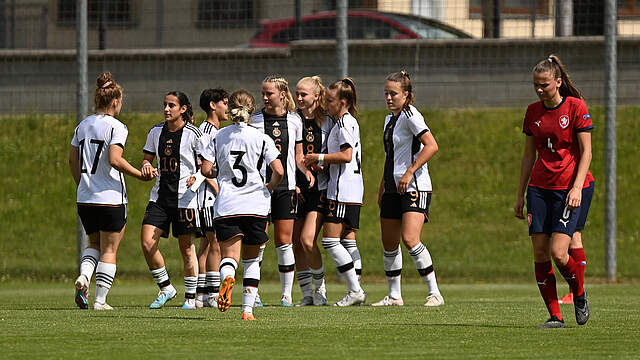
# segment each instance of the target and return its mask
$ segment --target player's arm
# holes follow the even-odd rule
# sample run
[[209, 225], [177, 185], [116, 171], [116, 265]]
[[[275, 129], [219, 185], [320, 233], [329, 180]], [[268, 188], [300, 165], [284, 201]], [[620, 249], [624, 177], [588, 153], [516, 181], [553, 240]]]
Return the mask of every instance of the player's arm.
[[69, 158], [69, 162], [70, 170], [76, 184], [76, 187], [79, 183], [80, 181], [81, 171], [80, 173], [79, 152], [79, 148], [72, 145], [70, 148]]
[[424, 145], [423, 148], [418, 155], [416, 159], [407, 169], [398, 182], [398, 193], [405, 193], [414, 174], [418, 170], [438, 152], [438, 145], [430, 130], [420, 135], [420, 142]]
[[119, 145], [114, 144], [109, 146], [109, 161], [110, 165], [119, 171], [133, 177], [135, 177], [141, 180], [150, 180], [151, 178], [144, 177], [141, 171], [133, 167], [127, 160], [123, 158], [123, 148]]
[[146, 153], [145, 151], [144, 156], [142, 161], [141, 170], [142, 176], [147, 179], [150, 179], [158, 175], [157, 170], [157, 169], [154, 168], [152, 164], [153, 160], [156, 156], [154, 154]]
[[574, 209], [580, 206], [581, 202], [582, 190], [587, 173], [589, 169], [592, 158], [591, 137], [591, 133], [587, 131], [577, 132], [577, 137], [580, 148], [580, 152], [581, 156], [578, 164], [576, 177], [574, 183], [567, 196], [566, 203], [570, 209]]
[[532, 169], [536, 159], [536, 151], [535, 140], [533, 136], [526, 136], [524, 153], [521, 162], [521, 166], [520, 179], [518, 188], [516, 205], [514, 207], [515, 216], [518, 218], [524, 219], [523, 208], [524, 210], [524, 196], [529, 179], [531, 175]]
[[271, 194], [274, 190], [282, 180], [284, 174], [284, 170], [282, 164], [280, 160], [276, 158], [269, 164], [272, 170], [271, 178], [269, 182], [266, 186]]
[[213, 162], [203, 158], [201, 168], [200, 170], [202, 174], [203, 175], [208, 178], [213, 178], [217, 175], [215, 172], [215, 170]]
[[346, 144], [341, 146], [341, 150], [338, 152], [327, 154], [320, 154], [314, 153], [305, 155], [304, 160], [306, 165], [308, 166], [316, 164], [320, 162], [324, 164], [338, 164], [351, 162], [353, 153], [353, 149], [350, 144]]
[[309, 187], [312, 188], [315, 182], [315, 178], [312, 173], [307, 167], [304, 160], [303, 146], [302, 142], [300, 142], [295, 144], [295, 159], [297, 167], [305, 176], [309, 183]]

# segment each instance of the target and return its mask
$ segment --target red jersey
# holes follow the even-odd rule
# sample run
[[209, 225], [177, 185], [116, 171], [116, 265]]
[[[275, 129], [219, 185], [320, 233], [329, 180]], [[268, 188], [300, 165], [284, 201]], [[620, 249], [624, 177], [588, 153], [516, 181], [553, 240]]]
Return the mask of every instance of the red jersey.
[[[580, 146], [576, 134], [583, 131], [589, 131], [593, 129], [593, 124], [585, 102], [575, 97], [565, 97], [559, 105], [553, 108], [546, 108], [542, 101], [531, 104], [527, 108], [522, 131], [528, 136], [534, 136], [538, 156], [531, 175], [529, 185], [547, 189], [568, 189], [572, 187], [577, 173], [577, 168], [580, 158]], [[588, 187], [590, 182], [594, 181], [592, 174], [588, 171], [583, 188]]]

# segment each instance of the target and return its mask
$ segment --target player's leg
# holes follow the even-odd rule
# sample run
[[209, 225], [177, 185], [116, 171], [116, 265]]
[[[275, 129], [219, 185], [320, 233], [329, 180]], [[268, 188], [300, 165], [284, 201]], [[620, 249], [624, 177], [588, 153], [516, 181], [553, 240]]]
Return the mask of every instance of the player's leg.
[[541, 327], [564, 327], [564, 320], [563, 320], [557, 296], [556, 281], [551, 260], [550, 251], [550, 237], [545, 233], [534, 233], [531, 237], [532, 241], [535, 266], [535, 275], [538, 287], [546, 307], [549, 313], [550, 317]]
[[155, 309], [163, 307], [165, 303], [173, 299], [178, 293], [171, 283], [169, 275], [166, 269], [164, 259], [158, 248], [160, 238], [164, 233], [163, 229], [147, 224], [143, 224], [141, 231], [141, 245], [144, 256], [153, 278], [160, 289], [157, 297], [149, 307]]
[[196, 292], [196, 307], [199, 308], [203, 307], [208, 293], [206, 290], [206, 270], [207, 256], [209, 251], [210, 245], [208, 239], [205, 234], [200, 234], [200, 242], [198, 248], [197, 254], [198, 268], [198, 272]]
[[281, 305], [286, 307], [293, 306], [291, 294], [292, 290], [294, 277], [295, 259], [293, 249], [292, 240], [294, 223], [294, 219], [282, 219], [273, 221], [274, 227], [274, 242], [276, 247], [282, 292]]
[[224, 312], [230, 307], [232, 291], [235, 284], [235, 277], [241, 252], [241, 241], [242, 235], [238, 234], [226, 240], [220, 242], [221, 259], [220, 266], [220, 274], [222, 281], [217, 303], [219, 310]]
[[402, 221], [399, 219], [380, 218], [381, 232], [381, 237], [384, 250], [383, 258], [383, 262], [386, 278], [388, 283], [389, 293], [381, 300], [371, 305], [374, 306], [403, 306], [401, 291], [402, 252], [399, 245], [401, 239]]
[[94, 303], [94, 310], [110, 310], [113, 308], [106, 303], [106, 298], [115, 278], [117, 257], [117, 251], [125, 230], [124, 224], [120, 230], [121, 231], [100, 231], [101, 245], [101, 257], [96, 270], [96, 295]]
[[93, 206], [83, 205], [78, 204], [77, 211], [83, 225], [85, 232], [88, 236], [88, 245], [83, 251], [80, 264], [80, 272], [74, 284], [75, 288], [75, 301], [78, 307], [82, 309], [88, 309], [89, 293], [90, 282], [95, 270], [100, 257], [100, 238], [98, 220], [99, 216], [97, 207]]
[[311, 211], [306, 214], [300, 237], [302, 247], [305, 253], [307, 262], [309, 266], [312, 276], [312, 281], [314, 289], [313, 294], [313, 304], [319, 306], [326, 305], [326, 292], [324, 270], [322, 258], [319, 247], [317, 243], [317, 238], [323, 223], [323, 214], [317, 211]]
[[295, 219], [293, 235], [293, 246], [295, 261], [296, 276], [303, 296], [301, 301], [297, 306], [304, 306], [313, 305], [313, 295], [312, 274], [306, 259], [306, 254], [301, 243], [301, 233], [304, 222], [304, 218]]
[[220, 276], [219, 267], [221, 259], [220, 246], [217, 240], [215, 232], [211, 231], [207, 231], [205, 234], [209, 240], [209, 249], [206, 260], [206, 274], [205, 278], [207, 295], [207, 300], [204, 305], [208, 307], [213, 307], [217, 306], [217, 299], [221, 281]]
[[178, 236], [179, 247], [183, 263], [183, 269], [185, 288], [185, 301], [182, 309], [196, 309], [195, 301], [197, 284], [198, 268], [198, 261], [195, 248], [193, 241], [193, 234], [184, 234]]

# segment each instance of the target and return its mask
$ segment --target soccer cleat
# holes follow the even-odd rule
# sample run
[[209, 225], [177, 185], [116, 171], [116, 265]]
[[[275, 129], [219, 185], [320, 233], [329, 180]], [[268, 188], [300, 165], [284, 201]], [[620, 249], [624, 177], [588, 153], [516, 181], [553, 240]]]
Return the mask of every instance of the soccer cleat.
[[93, 307], [94, 310], [113, 310], [113, 307], [112, 307], [106, 303], [104, 303], [94, 302]]
[[404, 304], [402, 298], [395, 299], [395, 298], [389, 296], [385, 296], [383, 299], [375, 303], [374, 303], [370, 305], [376, 307], [381, 306], [403, 306]]
[[312, 296], [305, 296], [300, 302], [300, 303], [295, 306], [311, 306], [314, 304], [314, 300]]
[[429, 294], [431, 295], [427, 296], [427, 300], [424, 306], [429, 307], [435, 307], [444, 305], [444, 300], [441, 294]]
[[194, 310], [197, 308], [196, 301], [195, 299], [185, 299], [185, 301], [182, 307], [183, 310]]
[[584, 290], [582, 295], [576, 296], [574, 298], [574, 309], [575, 313], [576, 321], [579, 325], [584, 325], [588, 320], [590, 316], [590, 310], [587, 298], [586, 290], [585, 292]]
[[364, 291], [360, 290], [359, 292], [348, 291], [344, 298], [334, 304], [334, 306], [342, 307], [351, 306], [360, 306], [364, 304], [366, 299], [366, 295]]
[[212, 293], [204, 300], [203, 305], [205, 307], [217, 307], [217, 303], [218, 295], [217, 293], [214, 294]]
[[283, 295], [281, 299], [281, 306], [286, 307], [292, 307], [293, 305], [292, 300], [289, 296], [285, 295]]
[[574, 302], [574, 298], [572, 293], [570, 292], [569, 292], [561, 298], [558, 302], [561, 304], [573, 304]]
[[252, 313], [247, 312], [243, 312], [242, 315], [242, 320], [256, 320], [256, 319]]
[[176, 297], [177, 293], [177, 292], [174, 287], [169, 288], [169, 286], [162, 288], [159, 292], [157, 298], [151, 303], [149, 307], [152, 309], [157, 309], [161, 308], [169, 301]]
[[89, 296], [88, 285], [88, 279], [83, 275], [79, 275], [75, 282], [75, 302], [80, 309], [88, 309], [88, 300]]
[[316, 289], [313, 294], [313, 305], [318, 306], [323, 306], [327, 304], [326, 293], [326, 289], [323, 281], [321, 286]]
[[538, 328], [564, 328], [565, 324], [564, 320], [558, 319], [558, 317], [554, 315], [553, 314], [546, 322], [541, 325], [538, 326]]
[[254, 302], [254, 307], [263, 307], [264, 305], [261, 300], [258, 292], [256, 295], [256, 298]]
[[222, 312], [227, 311], [231, 304], [231, 298], [233, 287], [235, 283], [235, 279], [229, 275], [224, 280], [220, 288], [219, 295], [217, 301], [217, 305], [218, 309]]
[[195, 301], [195, 304], [196, 308], [203, 308], [204, 306], [204, 304], [208, 296], [207, 294], [197, 294]]

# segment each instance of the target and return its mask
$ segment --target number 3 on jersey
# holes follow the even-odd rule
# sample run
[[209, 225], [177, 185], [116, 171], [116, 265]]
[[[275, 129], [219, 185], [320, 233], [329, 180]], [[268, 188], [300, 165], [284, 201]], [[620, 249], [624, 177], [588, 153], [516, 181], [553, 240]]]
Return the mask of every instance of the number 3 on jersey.
[[232, 183], [237, 187], [241, 187], [245, 185], [247, 181], [247, 171], [245, 167], [240, 164], [243, 156], [244, 156], [245, 152], [243, 151], [230, 151], [231, 156], [232, 155], [236, 155], [237, 156], [233, 165], [233, 169], [236, 169], [240, 170], [242, 176], [240, 180], [239, 180], [234, 176], [232, 179]]

